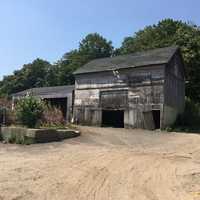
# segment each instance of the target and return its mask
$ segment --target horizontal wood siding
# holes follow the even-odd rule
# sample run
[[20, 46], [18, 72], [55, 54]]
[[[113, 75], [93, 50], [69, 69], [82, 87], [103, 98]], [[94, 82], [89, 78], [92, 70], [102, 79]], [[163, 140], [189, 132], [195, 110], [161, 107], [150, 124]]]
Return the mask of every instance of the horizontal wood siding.
[[183, 112], [184, 111], [185, 97], [185, 88], [184, 69], [183, 64], [180, 56], [176, 55], [175, 55], [169, 64], [166, 66], [165, 71], [165, 75], [164, 94], [164, 117], [163, 122], [165, 127], [170, 125], [171, 124], [175, 121], [178, 114]]
[[165, 70], [165, 104], [169, 106], [174, 107], [180, 110], [182, 110], [184, 106], [185, 92], [185, 82], [183, 73], [183, 67], [180, 60], [179, 56], [176, 55], [168, 65]]
[[75, 118], [77, 123], [92, 125], [101, 125], [101, 115], [103, 109], [120, 109], [124, 110], [124, 121], [125, 127], [140, 128], [145, 128], [143, 112], [151, 111], [154, 107], [161, 110], [161, 117], [162, 115], [162, 108], [164, 96], [163, 88], [164, 80], [164, 65], [158, 66], [151, 66], [151, 67], [123, 69], [116, 74], [111, 72], [107, 72], [88, 74], [84, 74], [76, 76], [75, 105]]
[[128, 103], [128, 91], [124, 90], [111, 90], [109, 91], [101, 91], [100, 94], [100, 107], [103, 109], [122, 109], [126, 107], [127, 107]]

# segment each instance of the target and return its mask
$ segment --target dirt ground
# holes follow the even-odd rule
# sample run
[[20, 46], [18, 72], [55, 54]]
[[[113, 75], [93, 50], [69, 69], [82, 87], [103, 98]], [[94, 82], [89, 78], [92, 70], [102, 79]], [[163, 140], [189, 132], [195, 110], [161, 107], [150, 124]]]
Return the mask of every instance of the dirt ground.
[[81, 137], [54, 143], [25, 146], [6, 144], [0, 143], [0, 200], [87, 200], [192, 200], [200, 200], [200, 135], [196, 134], [166, 133], [155, 132], [140, 130], [133, 130], [106, 128], [79, 127], [83, 133]]

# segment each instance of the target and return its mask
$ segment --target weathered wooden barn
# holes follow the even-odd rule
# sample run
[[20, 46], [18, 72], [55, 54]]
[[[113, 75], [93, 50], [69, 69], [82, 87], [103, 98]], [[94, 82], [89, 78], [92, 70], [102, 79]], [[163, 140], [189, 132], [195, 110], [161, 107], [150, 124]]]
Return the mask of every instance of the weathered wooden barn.
[[49, 103], [53, 106], [59, 107], [58, 108], [62, 111], [64, 118], [68, 121], [70, 121], [72, 117], [73, 110], [74, 94], [74, 85], [69, 85], [71, 86], [62, 86], [50, 87], [32, 88], [12, 95], [13, 103], [14, 105], [16, 101], [26, 96], [27, 95], [32, 95], [41, 99]]
[[93, 60], [79, 69], [75, 72], [75, 90], [74, 113], [74, 119], [76, 123], [81, 124], [101, 126], [127, 127], [138, 128], [157, 129], [167, 127], [173, 123], [179, 113], [183, 112], [184, 108], [185, 88], [184, 65], [180, 50], [178, 47], [167, 47], [133, 54]]
[[170, 125], [175, 121], [178, 114], [184, 111], [185, 95], [185, 88], [184, 65], [179, 47], [166, 47], [132, 54], [93, 60], [77, 70], [74, 74], [75, 76], [75, 86], [62, 86], [52, 87], [34, 88], [17, 93], [13, 95], [13, 102], [29, 94], [42, 99], [58, 107], [62, 110], [64, 116], [68, 122], [74, 122], [80, 124], [100, 126], [105, 126], [154, 129], [164, 128]]

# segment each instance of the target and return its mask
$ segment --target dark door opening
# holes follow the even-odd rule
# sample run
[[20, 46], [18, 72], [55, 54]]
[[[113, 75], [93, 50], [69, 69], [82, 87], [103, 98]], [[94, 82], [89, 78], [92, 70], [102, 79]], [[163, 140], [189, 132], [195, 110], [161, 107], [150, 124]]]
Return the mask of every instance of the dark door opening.
[[120, 128], [124, 128], [124, 111], [122, 110], [103, 110], [102, 113], [102, 126], [107, 127], [113, 127]]
[[46, 102], [50, 104], [50, 105], [54, 107], [54, 106], [59, 109], [60, 109], [62, 113], [64, 118], [66, 119], [67, 115], [67, 98], [53, 98], [49, 99], [45, 99]]
[[155, 129], [160, 129], [160, 110], [152, 110], [153, 118], [155, 126]]

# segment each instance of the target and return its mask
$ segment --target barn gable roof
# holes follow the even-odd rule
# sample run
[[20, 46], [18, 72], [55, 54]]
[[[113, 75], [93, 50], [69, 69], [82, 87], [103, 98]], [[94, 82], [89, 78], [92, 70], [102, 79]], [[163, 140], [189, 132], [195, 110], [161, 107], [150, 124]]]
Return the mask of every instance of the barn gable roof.
[[112, 57], [106, 58], [96, 59], [86, 64], [82, 67], [81, 67], [73, 73], [76, 74], [80, 74], [96, 72], [109, 71], [125, 68], [139, 67], [144, 66], [148, 66], [161, 64], [165, 64], [169, 62], [174, 54], [178, 51], [179, 47], [175, 46], [171, 46], [173, 47], [168, 47], [155, 49], [136, 53], [131, 54]]
[[26, 96], [28, 94], [30, 94], [37, 97], [49, 99], [50, 98], [64, 98], [71, 94], [75, 87], [74, 85], [66, 85], [68, 86], [63, 86], [47, 87], [33, 88], [25, 90], [24, 91], [13, 94], [12, 96], [18, 98]]

